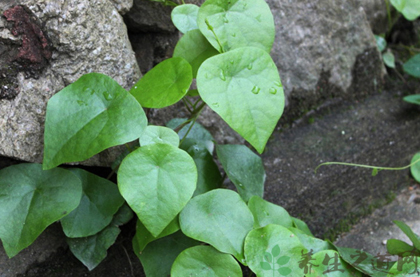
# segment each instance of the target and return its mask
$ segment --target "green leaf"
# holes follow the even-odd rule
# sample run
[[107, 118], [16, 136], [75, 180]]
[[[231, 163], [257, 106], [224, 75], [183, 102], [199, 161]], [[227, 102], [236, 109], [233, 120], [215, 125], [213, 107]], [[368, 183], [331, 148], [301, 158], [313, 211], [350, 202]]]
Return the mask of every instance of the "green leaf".
[[171, 235], [157, 240], [152, 242], [146, 247], [144, 251], [140, 251], [133, 242], [133, 248], [136, 254], [139, 258], [142, 264], [145, 273], [147, 277], [157, 277], [170, 276], [171, 267], [177, 257], [182, 251], [186, 249], [200, 244], [199, 242], [186, 237], [182, 232], [178, 232]]
[[188, 61], [192, 68], [193, 73], [193, 77], [196, 78], [198, 69], [205, 60], [219, 53], [216, 49], [213, 48], [213, 47], [202, 34], [199, 30], [191, 30], [186, 33], [178, 42], [174, 50], [173, 57], [181, 57]]
[[78, 207], [62, 219], [61, 222], [65, 235], [70, 238], [85, 237], [93, 235], [105, 228], [111, 221], [114, 215], [123, 204], [124, 200], [121, 196], [116, 185], [114, 183], [81, 169], [74, 168], [69, 170], [79, 178], [82, 183], [83, 189], [82, 198]]
[[[417, 54], [409, 59], [406, 63], [403, 64], [403, 68], [406, 73], [417, 78], [420, 78], [420, 54]], [[420, 4], [420, 1], [419, 2]]]
[[391, 0], [391, 3], [397, 10], [403, 14], [406, 19], [411, 21], [416, 19], [416, 18], [420, 16], [420, 1], [416, 0]]
[[388, 239], [386, 244], [388, 253], [392, 255], [407, 256], [410, 254], [413, 254], [414, 249], [415, 251], [414, 247], [408, 244], [403, 241], [396, 239]]
[[213, 157], [209, 152], [208, 147], [208, 141], [200, 141], [193, 139], [185, 139], [181, 146], [181, 149], [185, 150], [193, 159], [197, 168], [198, 178], [197, 183], [197, 187], [194, 193], [193, 197], [211, 190], [219, 188], [222, 182], [222, 177], [220, 173], [219, 169], [216, 163], [214, 162]]
[[179, 146], [179, 137], [177, 133], [176, 133], [171, 129], [166, 127], [149, 125], [144, 132], [140, 138], [140, 145], [143, 146], [156, 143], [166, 143], [174, 146], [177, 147]]
[[114, 244], [116, 239], [120, 232], [119, 226], [124, 224], [130, 220], [133, 215], [131, 211], [127, 205], [123, 205], [116, 214], [114, 218], [110, 224], [104, 229], [100, 232], [92, 236], [81, 238], [67, 238], [67, 242], [69, 246], [70, 250], [75, 256], [78, 259], [90, 270], [93, 270], [107, 255], [107, 249]]
[[46, 116], [44, 140], [44, 160], [43, 169], [50, 169], [62, 163], [83, 161], [110, 147], [126, 143], [139, 138], [147, 124], [147, 119], [139, 103], [124, 89], [115, 81], [108, 76], [96, 73], [91, 73], [85, 75], [53, 96], [48, 102]]
[[198, 12], [199, 8], [197, 5], [191, 4], [185, 4], [177, 6], [173, 9], [171, 15], [172, 21], [177, 29], [182, 33], [186, 33], [191, 30], [198, 29], [197, 20]]
[[136, 229], [136, 234], [134, 238], [133, 239], [133, 244], [136, 244], [136, 248], [140, 251], [143, 251], [147, 245], [151, 242], [174, 233], [180, 229], [179, 224], [178, 217], [175, 218], [175, 219], [171, 221], [167, 227], [156, 237], [153, 236], [142, 223], [139, 219], [137, 222]]
[[288, 212], [283, 208], [279, 206], [264, 200], [258, 196], [254, 196], [249, 199], [248, 206], [254, 216], [254, 228], [263, 227], [269, 224], [277, 224], [288, 228], [293, 226], [293, 222]]
[[[378, 259], [369, 253], [363, 251], [358, 249], [347, 248], [341, 247], [336, 247], [342, 259], [344, 260], [353, 267], [359, 271], [367, 275], [377, 277], [383, 277], [387, 275], [387, 274], [380, 271], [376, 270], [376, 268], [371, 265], [380, 263], [384, 264], [384, 262]], [[390, 268], [395, 262], [389, 262]]]
[[233, 254], [241, 263], [245, 264], [243, 253], [243, 245], [245, 237], [249, 231], [253, 228], [253, 217], [245, 203], [236, 192], [224, 189], [216, 189], [195, 197], [189, 202], [180, 214], [180, 222], [181, 230], [188, 236], [197, 240], [205, 242], [211, 245], [221, 252]]
[[299, 240], [294, 234], [284, 227], [275, 224], [271, 224], [261, 228], [255, 229], [249, 232], [249, 233], [245, 240], [245, 254], [246, 260], [251, 270], [258, 276], [280, 276], [278, 271], [266, 271], [267, 269], [261, 267], [260, 263], [264, 261], [263, 255], [265, 251], [273, 251], [272, 249], [276, 247], [280, 247], [282, 257], [287, 257], [290, 259], [288, 263], [284, 264], [284, 268], [289, 268], [297, 277], [302, 270], [299, 267], [298, 263], [301, 258], [301, 251], [306, 252], [306, 250]]
[[408, 225], [401, 221], [395, 220], [393, 222], [399, 227], [410, 240], [412, 243], [413, 241], [413, 246], [418, 250], [420, 250], [420, 240]]
[[281, 266], [285, 265], [286, 264], [290, 261], [290, 257], [286, 256], [283, 256], [279, 258], [276, 263]]
[[380, 52], [384, 51], [385, 50], [387, 46], [387, 42], [386, 41], [383, 37], [376, 35], [374, 35], [376, 40], [377, 45]]
[[221, 253], [212, 247], [211, 246], [199, 245], [187, 249], [180, 253], [172, 266], [171, 272], [171, 276], [209, 276], [216, 277], [218, 276], [223, 277], [228, 276], [235, 277], [233, 276], [242, 277], [242, 271], [240, 266], [232, 256], [228, 254]]
[[182, 58], [178, 57], [174, 57], [163, 61], [157, 65], [141, 78], [132, 88], [130, 92], [143, 107], [152, 108], [162, 108], [174, 104], [184, 97], [188, 90], [192, 82], [192, 69], [188, 62]]
[[407, 256], [400, 260], [392, 266], [387, 276], [391, 277], [399, 277], [414, 276], [418, 276], [418, 272], [420, 271], [420, 259], [419, 257], [411, 256]]
[[346, 277], [361, 276], [360, 272], [357, 271], [343, 260], [340, 257], [337, 251], [333, 250], [326, 250], [318, 252], [312, 255], [312, 259], [315, 259], [310, 261], [314, 266], [312, 266], [310, 272], [304, 276], [309, 277], [325, 276], [332, 277]]
[[[417, 162], [417, 163], [411, 166], [410, 169], [412, 175], [414, 179], [418, 182], [420, 182], [420, 162]], [[420, 152], [418, 153], [416, 153], [413, 157], [410, 164], [411, 164], [419, 160], [420, 158]], [[420, 101], [420, 96], [419, 99]]]
[[406, 96], [402, 99], [405, 101], [409, 103], [420, 105], [420, 94], [415, 94], [413, 95]]
[[217, 113], [237, 132], [251, 144], [261, 154], [283, 111], [284, 105], [284, 98], [283, 89], [277, 69], [269, 54], [260, 49], [252, 47], [245, 47], [212, 57], [206, 60], [199, 69], [197, 77], [197, 83], [198, 89], [203, 100]]
[[314, 237], [312, 233], [306, 223], [299, 219], [294, 217], [292, 217], [293, 222], [295, 227], [300, 230], [302, 231], [309, 236], [310, 236]]
[[193, 160], [185, 151], [168, 144], [152, 144], [141, 147], [129, 154], [122, 162], [119, 170], [118, 179], [118, 184], [121, 194], [130, 206], [137, 214], [139, 218], [154, 237], [158, 236], [183, 208], [192, 196], [196, 188], [197, 178], [197, 171]]
[[308, 235], [306, 234], [302, 231], [298, 229], [292, 227], [288, 228], [288, 229], [294, 233], [300, 240], [303, 245], [309, 250], [313, 250], [314, 254], [315, 253], [325, 250], [335, 250], [335, 248], [332, 248], [328, 242]]
[[264, 0], [234, 0], [230, 1], [220, 0], [208, 0], [199, 8], [198, 19], [198, 25], [200, 30], [213, 46], [221, 52], [226, 52], [237, 48], [250, 46], [259, 48], [269, 53], [274, 42], [275, 30], [273, 17], [270, 8]]
[[43, 171], [41, 164], [18, 164], [0, 170], [0, 235], [5, 251], [10, 258], [34, 242], [37, 237], [51, 224], [60, 219], [73, 210], [78, 206], [82, 195], [82, 184], [78, 177], [73, 174], [69, 171], [59, 168]]
[[230, 180], [234, 183], [237, 190], [246, 203], [251, 197], [256, 196], [263, 197], [265, 178], [266, 176], [263, 164], [261, 158], [244, 145], [217, 145], [216, 148], [218, 158]]
[[390, 68], [395, 68], [395, 58], [392, 52], [388, 50], [387, 52], [383, 54], [383, 60], [386, 66], [388, 66]]

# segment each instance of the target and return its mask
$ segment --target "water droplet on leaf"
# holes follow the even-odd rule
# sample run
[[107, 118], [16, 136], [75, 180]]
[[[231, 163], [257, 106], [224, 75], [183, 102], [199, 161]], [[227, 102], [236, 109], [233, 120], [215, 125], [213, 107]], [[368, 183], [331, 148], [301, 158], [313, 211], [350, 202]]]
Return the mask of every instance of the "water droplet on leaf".
[[84, 89], [85, 93], [88, 93], [93, 94], [94, 92], [94, 90], [90, 88], [85, 88], [85, 91]]
[[234, 64], [234, 60], [230, 60], [230, 64], [234, 65], [232, 64]]
[[105, 99], [109, 101], [113, 99], [113, 97], [109, 92], [105, 91], [104, 90], [103, 95], [105, 98]]
[[228, 21], [227, 17], [223, 17], [225, 18], [223, 20], [225, 24], [229, 23], [229, 19]]
[[261, 22], [261, 15], [258, 15], [256, 18], [257, 21]]
[[253, 64], [251, 62], [250, 65], [249, 63], [247, 67], [249, 71], [250, 70], [253, 68]]
[[269, 89], [269, 93], [274, 95], [275, 94], [277, 93], [277, 89], [276, 89], [273, 87]]
[[243, 184], [239, 183], [238, 185], [239, 187], [243, 187]]
[[219, 108], [219, 103], [213, 103], [212, 105], [217, 108], [218, 106]]
[[275, 82], [274, 84], [279, 87], [283, 87], [281, 83], [282, 82]]
[[220, 78], [222, 81], [226, 81], [226, 77], [224, 71], [225, 70], [221, 70], [220, 74]]
[[85, 102], [81, 100], [77, 100], [77, 103], [80, 105], [85, 105]]
[[232, 37], [236, 37], [236, 33], [232, 33], [231, 35]]
[[258, 86], [254, 86], [252, 90], [252, 93], [257, 94], [260, 92], [260, 88]]

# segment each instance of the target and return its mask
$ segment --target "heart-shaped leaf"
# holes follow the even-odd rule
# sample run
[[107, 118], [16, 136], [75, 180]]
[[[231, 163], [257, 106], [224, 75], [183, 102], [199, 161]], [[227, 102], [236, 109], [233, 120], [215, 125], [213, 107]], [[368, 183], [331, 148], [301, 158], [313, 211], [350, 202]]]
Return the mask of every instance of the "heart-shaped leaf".
[[106, 75], [95, 73], [90, 73], [83, 76], [75, 82], [66, 87], [50, 99], [47, 106], [44, 140], [44, 169], [50, 169], [62, 163], [83, 161], [100, 152], [110, 147], [126, 143], [139, 138], [147, 124], [147, 119], [142, 108], [136, 100], [123, 88], [115, 81]]
[[416, 19], [416, 18], [420, 16], [420, 1], [416, 0], [391, 0], [391, 3], [397, 10], [403, 14], [406, 19], [411, 21]]
[[178, 42], [174, 50], [173, 57], [181, 57], [188, 61], [192, 67], [193, 73], [193, 77], [195, 78], [197, 74], [198, 69], [204, 61], [208, 58], [218, 54], [218, 51], [215, 49], [213, 47], [202, 34], [199, 30], [191, 30], [184, 35]]
[[241, 263], [245, 264], [243, 252], [243, 245], [245, 237], [253, 227], [253, 217], [245, 203], [236, 192], [224, 189], [216, 189], [197, 196], [190, 200], [190, 201], [182, 211], [180, 215], [180, 226], [184, 234], [194, 239], [208, 243], [221, 252], [233, 254]]
[[171, 129], [166, 127], [149, 125], [144, 132], [140, 138], [140, 145], [143, 146], [155, 143], [166, 143], [174, 146], [177, 147], [179, 146], [179, 137], [177, 133], [176, 133]]
[[114, 215], [123, 204], [124, 200], [121, 196], [116, 185], [114, 183], [83, 170], [74, 168], [69, 170], [81, 180], [83, 188], [82, 198], [78, 207], [61, 220], [63, 230], [67, 237], [73, 238], [90, 236], [96, 234], [107, 226], [111, 221]]
[[80, 179], [75, 175], [69, 171], [59, 168], [43, 171], [41, 164], [20, 164], [5, 168], [0, 171], [0, 237], [3, 243], [3, 246], [8, 256], [13, 257], [20, 251], [30, 245], [42, 232], [46, 227], [65, 216], [78, 206], [82, 195], [82, 185]]
[[389, 49], [387, 52], [383, 54], [383, 60], [386, 66], [390, 68], [395, 68], [395, 58], [393, 54]]
[[180, 57], [175, 57], [166, 60], [158, 64], [140, 79], [132, 88], [130, 92], [143, 107], [152, 108], [161, 108], [169, 106], [179, 101], [187, 93], [192, 81], [192, 70], [190, 64], [184, 59]]
[[171, 276], [206, 276], [223, 277], [227, 276], [236, 277], [243, 277], [241, 268], [234, 258], [231, 255], [219, 252], [211, 246], [199, 245], [187, 249], [180, 253], [174, 262], [171, 269]]
[[233, 0], [229, 1], [221, 0], [208, 0], [199, 8], [198, 19], [198, 25], [200, 30], [213, 46], [221, 52], [226, 52], [236, 48], [249, 46], [258, 47], [269, 53], [274, 42], [275, 30], [273, 17], [270, 8], [264, 0]]
[[168, 144], [151, 144], [139, 148], [128, 155], [120, 165], [118, 177], [118, 185], [122, 195], [130, 206], [136, 213], [144, 225], [154, 237], [157, 237], [182, 209], [187, 203], [192, 196], [196, 188], [197, 178], [197, 172], [194, 161], [185, 151]]
[[246, 203], [253, 196], [263, 197], [265, 178], [266, 176], [263, 164], [261, 158], [244, 145], [217, 145], [216, 150], [218, 158], [230, 180], [235, 184], [238, 192]]
[[[420, 54], [417, 54], [409, 59], [406, 63], [403, 64], [403, 68], [406, 73], [414, 77], [419, 78], [420, 78]], [[420, 1], [419, 2], [420, 4]]]
[[389, 271], [387, 277], [401, 277], [414, 276], [418, 276], [418, 272], [420, 271], [420, 257], [412, 256], [407, 256], [402, 260], [394, 264], [390, 270]]
[[387, 42], [386, 41], [383, 37], [376, 35], [375, 36], [375, 37], [379, 51], [381, 52], [385, 50], [387, 46]]
[[416, 249], [420, 250], [420, 240], [408, 225], [401, 221], [395, 220], [393, 222], [399, 227], [410, 240], [412, 243], [413, 241], [413, 245]]
[[420, 105], [420, 94], [415, 94], [413, 95], [406, 96], [402, 99], [405, 101], [409, 103]]
[[388, 253], [392, 255], [406, 256], [414, 253], [415, 250], [413, 246], [410, 245], [403, 241], [396, 239], [388, 239], [386, 244]]
[[212, 57], [206, 60], [199, 69], [197, 77], [197, 84], [199, 92], [203, 100], [217, 113], [237, 132], [251, 144], [261, 154], [283, 111], [284, 105], [284, 97], [283, 90], [279, 75], [276, 66], [269, 55], [264, 51], [260, 49], [252, 47], [245, 47]]
[[277, 224], [288, 228], [293, 226], [292, 220], [288, 212], [283, 208], [279, 206], [264, 200], [260, 197], [254, 196], [249, 199], [248, 206], [254, 216], [254, 228], [264, 227], [269, 224]]
[[[420, 162], [414, 163], [420, 159], [420, 153], [416, 153], [413, 157], [411, 161], [411, 164], [416, 163], [409, 168], [413, 177], [417, 182], [420, 182]], [[420, 102], [420, 96], [419, 98], [419, 104]]]
[[184, 4], [178, 6], [173, 9], [171, 14], [171, 18], [174, 24], [179, 31], [183, 33], [186, 33], [191, 30], [198, 29], [197, 20], [197, 19], [199, 8], [197, 5], [191, 4]]
[[[245, 243], [245, 254], [246, 260], [251, 270], [259, 276], [283, 276], [276, 269], [281, 268], [276, 263], [277, 259], [267, 261], [264, 257], [264, 253], [273, 252], [282, 258], [281, 263], [289, 258], [288, 262], [281, 265], [282, 268], [287, 268], [297, 276], [304, 276], [303, 271], [299, 266], [299, 260], [301, 260], [302, 254], [307, 252], [306, 248], [301, 243], [299, 239], [291, 232], [287, 228], [277, 225], [271, 224], [261, 228], [255, 229], [250, 232], [246, 238]], [[264, 267], [261, 266], [262, 261], [266, 263]]]

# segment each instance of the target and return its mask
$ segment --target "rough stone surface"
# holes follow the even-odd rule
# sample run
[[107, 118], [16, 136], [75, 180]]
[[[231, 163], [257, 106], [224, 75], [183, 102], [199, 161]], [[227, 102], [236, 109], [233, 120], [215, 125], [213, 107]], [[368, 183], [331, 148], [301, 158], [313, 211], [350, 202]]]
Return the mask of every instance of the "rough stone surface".
[[362, 7], [365, 12], [370, 25], [374, 34], [381, 34], [386, 33], [388, 26], [388, 22], [386, 2], [382, 0], [356, 0], [357, 4]]
[[113, 4], [116, 9], [117, 9], [119, 13], [123, 15], [125, 14], [132, 8], [133, 4], [133, 0], [110, 0]]
[[[77, 80], [81, 75], [91, 72], [99, 72], [109, 75], [127, 89], [141, 77], [128, 37], [126, 28], [120, 15], [109, 0], [96, 0], [92, 1], [76, 0], [61, 2], [50, 0], [17, 0], [1, 4], [0, 11], [2, 15], [0, 27], [0, 52], [4, 49], [2, 56], [0, 70], [11, 66], [13, 70], [9, 70], [9, 78], [0, 82], [9, 88], [13, 87], [14, 91], [0, 100], [0, 155], [33, 162], [41, 162], [42, 157], [43, 126], [47, 99], [67, 85]], [[101, 155], [95, 157], [87, 164], [108, 165], [118, 156], [117, 151], [108, 151]], [[23, 24], [27, 27], [18, 29]], [[17, 3], [21, 6], [13, 8]]]

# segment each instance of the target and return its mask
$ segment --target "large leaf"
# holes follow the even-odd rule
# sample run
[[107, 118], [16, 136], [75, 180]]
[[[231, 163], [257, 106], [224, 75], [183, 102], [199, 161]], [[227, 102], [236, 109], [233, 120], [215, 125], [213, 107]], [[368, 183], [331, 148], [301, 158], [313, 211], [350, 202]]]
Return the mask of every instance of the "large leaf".
[[66, 87], [50, 99], [47, 106], [44, 140], [44, 169], [49, 169], [65, 162], [75, 162], [82, 161], [110, 147], [126, 143], [139, 138], [147, 124], [147, 119], [139, 103], [124, 89], [115, 81], [108, 76], [96, 73], [90, 73], [83, 76], [75, 82]]
[[407, 256], [395, 263], [392, 267], [389, 272], [388, 277], [401, 277], [414, 276], [418, 276], [420, 269], [420, 258], [415, 256]]
[[155, 143], [165, 143], [178, 147], [180, 141], [177, 133], [176, 133], [171, 129], [166, 127], [149, 125], [144, 132], [140, 138], [140, 145], [144, 146], [147, 145]]
[[94, 269], [107, 255], [107, 249], [113, 245], [120, 232], [119, 226], [124, 224], [132, 218], [133, 214], [129, 207], [127, 205], [123, 205], [114, 217], [114, 218], [110, 224], [100, 232], [92, 236], [81, 238], [67, 238], [67, 242], [71, 251], [75, 256], [78, 259], [90, 270]]
[[[410, 167], [410, 170], [413, 177], [416, 181], [420, 183], [420, 161]], [[411, 164], [419, 160], [420, 158], [420, 153], [416, 153], [413, 157], [411, 161]], [[419, 99], [420, 101], [420, 96]]]
[[254, 216], [254, 228], [264, 227], [269, 224], [277, 224], [288, 228], [293, 226], [293, 222], [288, 212], [283, 208], [279, 206], [264, 200], [260, 197], [254, 196], [249, 199], [248, 206]]
[[230, 180], [234, 183], [239, 193], [246, 203], [253, 196], [263, 197], [265, 178], [266, 176], [263, 164], [261, 158], [244, 145], [217, 145], [216, 149], [218, 158]]
[[130, 206], [137, 214], [140, 220], [153, 236], [158, 236], [183, 208], [192, 196], [196, 188], [197, 178], [197, 171], [193, 160], [185, 151], [168, 144], [152, 144], [141, 147], [129, 154], [123, 161], [120, 166], [118, 177], [118, 185], [122, 195]]
[[307, 251], [296, 236], [286, 228], [278, 225], [271, 224], [261, 228], [252, 230], [245, 239], [245, 254], [246, 260], [251, 270], [258, 276], [286, 276], [293, 272], [293, 276], [303, 276], [303, 270], [300, 268], [298, 263], [301, 258]]
[[179, 101], [187, 93], [192, 81], [192, 70], [190, 64], [184, 59], [179, 57], [176, 57], [165, 60], [157, 65], [140, 79], [131, 89], [130, 92], [143, 107], [152, 108], [161, 108], [169, 106]]
[[180, 147], [188, 152], [193, 159], [196, 165], [198, 174], [197, 187], [194, 193], [194, 196], [204, 193], [213, 189], [219, 188], [222, 182], [222, 177], [220, 173], [219, 169], [208, 149], [208, 141], [202, 141], [186, 138]]
[[[403, 68], [406, 73], [417, 78], [420, 78], [420, 54], [417, 54], [409, 59], [406, 63], [403, 64]], [[420, 0], [419, 3], [420, 5]]]
[[230, 1], [220, 0], [208, 0], [199, 8], [198, 19], [198, 25], [200, 30], [213, 46], [221, 52], [226, 52], [236, 48], [249, 46], [258, 47], [269, 53], [274, 42], [275, 30], [273, 17], [270, 8], [264, 0], [234, 0]]
[[254, 220], [252, 214], [244, 202], [236, 192], [224, 189], [216, 189], [195, 197], [190, 201], [180, 214], [180, 226], [184, 234], [194, 239], [208, 243], [221, 252], [233, 254], [241, 263], [245, 263], [243, 252], [243, 244], [246, 236], [253, 227]]
[[178, 232], [155, 241], [154, 241], [147, 246], [144, 251], [140, 251], [135, 243], [133, 243], [133, 248], [135, 253], [139, 258], [142, 264], [145, 273], [147, 277], [157, 277], [170, 276], [171, 267], [177, 256], [184, 250], [190, 247], [200, 244], [200, 242], [194, 240], [187, 237], [181, 232]]
[[413, 95], [409, 95], [404, 97], [403, 100], [409, 103], [420, 105], [420, 94], [415, 94]]
[[75, 238], [78, 237], [85, 237], [93, 235], [105, 228], [111, 221], [114, 215], [123, 204], [124, 200], [121, 196], [116, 185], [109, 181], [81, 169], [69, 169], [82, 181], [83, 191], [82, 198], [78, 207], [61, 220], [63, 230], [67, 237]]
[[156, 237], [154, 237], [147, 229], [142, 223], [139, 219], [137, 222], [136, 227], [136, 234], [134, 238], [133, 239], [133, 243], [139, 251], [143, 251], [147, 245], [151, 242], [174, 233], [180, 229], [179, 224], [178, 217], [177, 217]]
[[418, 17], [420, 16], [420, 1], [416, 0], [391, 0], [391, 4], [400, 12], [403, 14], [406, 19], [410, 20], [414, 20]]
[[325, 276], [338, 277], [351, 277], [362, 276], [360, 272], [357, 271], [343, 260], [340, 257], [337, 251], [333, 250], [324, 250], [314, 254], [310, 256], [310, 260], [306, 265], [311, 270], [304, 276], [311, 277]]
[[241, 268], [234, 258], [231, 255], [219, 252], [211, 246], [199, 245], [187, 249], [180, 253], [174, 262], [171, 269], [171, 276], [196, 276], [223, 277], [228, 276], [235, 277], [243, 277]]
[[261, 154], [283, 111], [284, 105], [284, 97], [283, 90], [279, 75], [276, 66], [269, 55], [264, 51], [260, 49], [252, 47], [245, 47], [212, 57], [206, 60], [199, 69], [197, 77], [197, 85], [202, 99], [232, 127], [237, 132], [260, 152]]
[[191, 30], [198, 29], [197, 20], [197, 19], [199, 8], [197, 5], [191, 4], [183, 4], [185, 5], [180, 5], [176, 7], [172, 10], [171, 17], [172, 20], [174, 24], [179, 31], [183, 33], [186, 33]]
[[69, 171], [59, 168], [43, 171], [41, 164], [21, 164], [8, 167], [0, 171], [0, 237], [3, 243], [3, 246], [8, 256], [13, 257], [20, 251], [30, 245], [41, 233], [46, 227], [65, 216], [78, 206], [82, 195], [82, 185], [80, 179]]
[[202, 34], [199, 30], [191, 30], [184, 35], [178, 42], [174, 50], [173, 57], [181, 57], [188, 61], [192, 67], [193, 73], [193, 77], [195, 78], [197, 74], [198, 69], [205, 60], [210, 57], [218, 54], [218, 51], [215, 49], [213, 47]]

